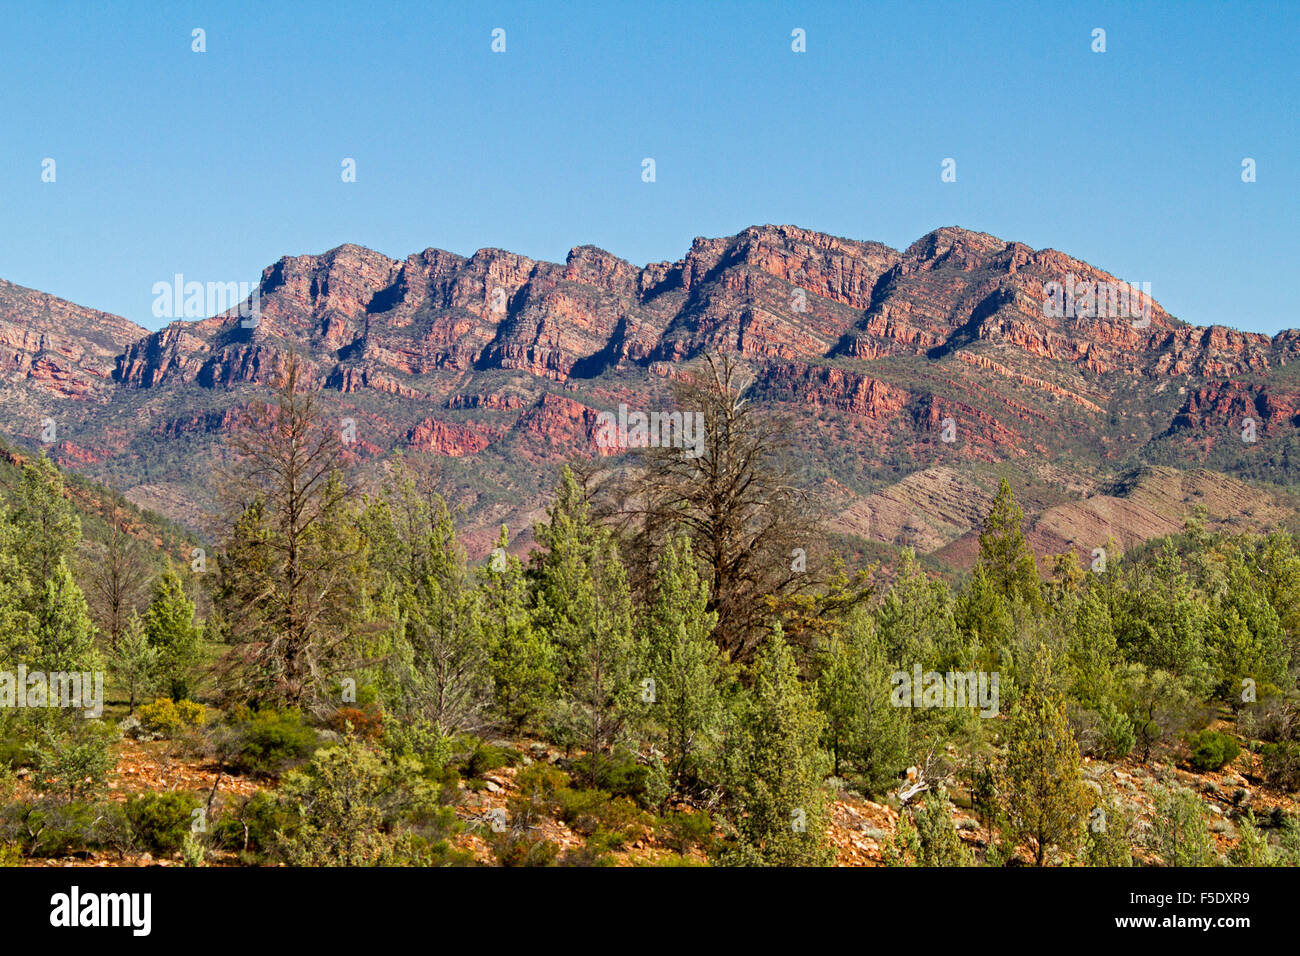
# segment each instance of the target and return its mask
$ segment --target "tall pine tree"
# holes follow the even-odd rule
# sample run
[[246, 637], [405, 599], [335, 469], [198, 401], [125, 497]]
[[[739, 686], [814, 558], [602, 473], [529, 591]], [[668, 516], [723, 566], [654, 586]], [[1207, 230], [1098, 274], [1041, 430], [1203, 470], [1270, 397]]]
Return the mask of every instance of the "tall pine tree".
[[829, 815], [823, 781], [829, 763], [820, 745], [824, 722], [811, 691], [801, 682], [798, 668], [778, 624], [761, 649], [752, 669], [752, 686], [741, 699], [725, 749], [725, 807], [738, 836], [731, 860], [744, 865], [830, 865], [834, 855], [828, 840]]
[[561, 697], [554, 715], [554, 729], [566, 743], [578, 743], [594, 755], [621, 743], [641, 705], [635, 688], [640, 662], [632, 631], [631, 599], [627, 580], [613, 535], [593, 519], [587, 495], [566, 466], [546, 521], [534, 530], [542, 549], [534, 554], [533, 575], [536, 582], [538, 622], [549, 636], [556, 653], [556, 670]]
[[544, 631], [536, 625], [530, 593], [520, 560], [509, 553], [508, 531], [503, 525], [488, 563], [477, 571], [483, 604], [482, 625], [485, 634], [497, 712], [507, 726], [516, 732], [541, 726], [556, 695], [553, 648]]
[[1023, 532], [1024, 515], [1012, 492], [1008, 482], [1004, 477], [1000, 482], [999, 489], [979, 537], [979, 552], [978, 565], [987, 577], [995, 591], [1010, 601], [1018, 599], [1033, 607], [1037, 607], [1041, 601], [1041, 590], [1036, 561]]
[[190, 699], [195, 692], [201, 658], [202, 627], [195, 620], [195, 605], [186, 594], [180, 577], [174, 568], [168, 567], [154, 584], [150, 602], [143, 616], [143, 627], [146, 640], [156, 655], [156, 672], [161, 687], [173, 700]]
[[1079, 750], [1067, 720], [1065, 700], [1036, 686], [1029, 688], [1013, 709], [1007, 731], [1005, 762], [1001, 785], [1005, 814], [1016, 837], [1030, 844], [1036, 865], [1043, 867], [1050, 847], [1054, 846], [1067, 853], [1076, 849], [1083, 835], [1083, 826], [1089, 802], [1081, 777]]
[[648, 713], [653, 738], [664, 747], [670, 780], [680, 789], [699, 779], [704, 761], [716, 747], [722, 728], [725, 657], [711, 637], [718, 615], [708, 610], [708, 585], [699, 575], [689, 538], [682, 536], [670, 542], [660, 554], [651, 602], [641, 623], [648, 656], [646, 674], [654, 683], [654, 702]]

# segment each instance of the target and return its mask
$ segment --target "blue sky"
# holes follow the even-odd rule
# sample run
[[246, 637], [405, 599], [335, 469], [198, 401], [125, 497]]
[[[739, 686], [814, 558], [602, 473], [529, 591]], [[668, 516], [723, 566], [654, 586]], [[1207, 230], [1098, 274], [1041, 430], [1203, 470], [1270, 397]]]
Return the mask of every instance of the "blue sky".
[[[1294, 59], [1300, 28], [1300, 3], [657, 3], [653, 2], [535, 3], [6, 4], [0, 40], [0, 277], [154, 326], [152, 285], [179, 272], [196, 281], [254, 280], [274, 260], [355, 241], [397, 258], [433, 246], [467, 254], [487, 245], [559, 261], [573, 245], [594, 243], [638, 264], [682, 256], [694, 236], [728, 235], [754, 223], [789, 223], [902, 248], [939, 225], [957, 225], [1073, 254], [1132, 282], [1150, 282], [1155, 298], [1180, 318], [1271, 333], [1300, 323], [1289, 289], [1294, 278], [1300, 217], [1300, 73]], [[207, 53], [190, 52], [194, 27], [206, 30]], [[940, 163], [955, 158], [957, 182], [940, 182]], [[506, 29], [506, 53], [491, 52], [491, 30]], [[357, 182], [341, 182], [342, 159], [356, 159]], [[1256, 160], [1257, 182], [1241, 182], [1244, 157]], [[806, 30], [807, 53], [790, 50], [794, 28]], [[1106, 53], [1090, 51], [1096, 27], [1106, 29]], [[656, 182], [641, 182], [644, 157], [656, 161]], [[56, 161], [56, 182], [40, 181], [45, 157]]]

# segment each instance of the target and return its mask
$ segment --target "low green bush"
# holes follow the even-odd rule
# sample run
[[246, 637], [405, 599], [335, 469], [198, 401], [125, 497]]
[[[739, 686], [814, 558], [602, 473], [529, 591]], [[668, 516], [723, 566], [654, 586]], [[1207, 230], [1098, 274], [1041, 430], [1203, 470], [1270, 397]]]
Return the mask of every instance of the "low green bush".
[[421, 835], [407, 833], [398, 840], [393, 861], [393, 865], [419, 867], [471, 866], [475, 863], [474, 854], [470, 851], [456, 848], [446, 839], [431, 840]]
[[1189, 737], [1188, 744], [1191, 750], [1190, 764], [1197, 771], [1216, 771], [1236, 759], [1240, 752], [1240, 747], [1235, 738], [1216, 731], [1204, 730]]
[[559, 854], [559, 847], [553, 842], [529, 833], [508, 829], [503, 832], [492, 834], [489, 843], [497, 860], [503, 867], [546, 867], [554, 865]]
[[193, 811], [201, 805], [199, 797], [191, 792], [173, 791], [164, 793], [151, 793], [132, 798], [126, 803], [125, 812], [139, 845], [159, 853], [170, 853], [180, 849], [193, 824]]
[[291, 839], [298, 820], [296, 811], [270, 791], [259, 791], [228, 808], [211, 824], [211, 839], [214, 845], [223, 849], [254, 854], [266, 858], [276, 850], [279, 834]]
[[1122, 759], [1131, 752], [1136, 742], [1136, 736], [1133, 724], [1129, 717], [1107, 699], [1102, 704], [1098, 712], [1100, 724], [1099, 729], [1100, 739], [1098, 745], [1098, 754], [1105, 759], [1114, 760]]
[[36, 857], [57, 857], [110, 849], [121, 852], [130, 846], [132, 831], [122, 805], [116, 803], [75, 800], [70, 802], [21, 804], [6, 808], [7, 813], [20, 817], [27, 853]]
[[170, 737], [187, 728], [202, 726], [206, 717], [206, 712], [203, 705], [188, 700], [174, 701], [169, 698], [159, 698], [154, 701], [139, 708], [137, 715], [141, 725], [147, 731], [165, 737]]
[[105, 788], [108, 776], [117, 764], [113, 746], [119, 739], [117, 728], [108, 722], [77, 720], [67, 726], [52, 724], [41, 729], [37, 743], [32, 745], [33, 763], [33, 782], [49, 792], [62, 795], [67, 800], [88, 799], [100, 793]]
[[314, 729], [304, 723], [300, 712], [292, 709], [280, 710], [255, 711], [232, 727], [235, 737], [231, 759], [235, 766], [242, 771], [263, 776], [277, 776], [290, 767], [311, 757], [318, 745], [318, 738]]
[[590, 836], [602, 831], [606, 834], [605, 842], [611, 847], [644, 832], [651, 819], [626, 797], [614, 797], [606, 791], [563, 788], [553, 794], [559, 817], [575, 832], [584, 836]]
[[656, 797], [662, 796], [657, 790], [652, 769], [638, 762], [635, 758], [625, 754], [586, 755], [573, 761], [570, 768], [577, 779], [589, 782], [592, 787], [606, 791], [614, 796], [628, 798], [644, 808], [653, 804]]
[[662, 816], [660, 830], [665, 842], [672, 846], [679, 854], [684, 855], [693, 847], [699, 846], [707, 850], [711, 844], [715, 823], [707, 812], [670, 811]]
[[535, 795], [546, 800], [550, 799], [556, 791], [568, 787], [571, 779], [568, 773], [550, 764], [537, 762], [519, 771], [515, 777], [515, 785], [520, 793], [530, 797]]
[[482, 742], [475, 742], [467, 755], [460, 763], [460, 769], [462, 776], [468, 779], [479, 779], [484, 774], [503, 767], [514, 766], [520, 762], [521, 754], [512, 749]]

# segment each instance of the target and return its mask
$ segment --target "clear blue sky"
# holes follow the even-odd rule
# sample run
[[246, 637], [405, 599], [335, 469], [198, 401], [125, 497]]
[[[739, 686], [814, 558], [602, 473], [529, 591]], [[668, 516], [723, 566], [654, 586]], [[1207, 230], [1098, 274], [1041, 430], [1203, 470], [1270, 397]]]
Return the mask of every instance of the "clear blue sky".
[[[152, 284], [180, 272], [199, 281], [253, 280], [280, 255], [320, 252], [349, 240], [398, 258], [434, 245], [466, 255], [487, 245], [559, 261], [573, 245], [594, 243], [636, 263], [681, 257], [693, 237], [727, 235], [754, 223], [789, 223], [902, 248], [938, 225], [958, 225], [1074, 254], [1131, 282], [1151, 282], [1154, 297], [1181, 319], [1268, 332], [1300, 324], [1292, 293], [1300, 247], [1299, 3], [730, 3], [726, 2], [458, 3], [9, 3], [0, 30], [0, 277], [154, 326]], [[940, 182], [940, 162], [957, 160], [957, 183]], [[206, 29], [207, 53], [190, 52], [194, 27]], [[357, 183], [340, 181], [344, 157], [357, 160]], [[1257, 182], [1241, 182], [1242, 158], [1257, 160]], [[642, 158], [656, 159], [657, 182], [641, 182]], [[1094, 27], [1106, 29], [1107, 53], [1090, 51]], [[506, 29], [506, 53], [489, 50], [494, 27]], [[43, 158], [55, 158], [57, 182], [41, 183]], [[806, 30], [807, 53], [790, 51], [795, 27]]]

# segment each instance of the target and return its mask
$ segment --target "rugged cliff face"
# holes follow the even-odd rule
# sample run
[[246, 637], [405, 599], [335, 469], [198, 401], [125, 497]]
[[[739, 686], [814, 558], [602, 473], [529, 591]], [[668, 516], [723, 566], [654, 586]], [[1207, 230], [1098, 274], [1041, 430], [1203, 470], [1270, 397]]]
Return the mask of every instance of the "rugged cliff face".
[[[575, 247], [562, 265], [486, 248], [467, 258], [433, 248], [399, 261], [351, 244], [317, 256], [288, 256], [264, 270], [258, 288], [259, 319], [251, 329], [236, 311], [148, 332], [122, 319], [0, 282], [0, 399], [8, 435], [30, 445], [42, 444], [41, 420], [60, 424], [52, 455], [124, 488], [138, 501], [194, 525], [208, 504], [206, 472], [237, 407], [264, 393], [291, 348], [308, 361], [309, 379], [333, 413], [355, 420], [360, 454], [379, 458], [399, 448], [434, 461], [475, 528], [529, 522], [559, 460], [597, 454], [594, 416], [621, 403], [646, 410], [667, 409], [667, 381], [707, 350], [732, 349], [748, 360], [759, 396], [794, 413], [793, 443], [844, 513], [843, 530], [892, 544], [910, 526], [924, 551], [960, 538], [902, 514], [851, 521], [854, 510], [907, 474], [960, 464], [1009, 467], [1028, 487], [1049, 468], [1078, 479], [1048, 484], [1080, 497], [1108, 476], [1147, 462], [1179, 466], [1201, 464], [1282, 480], [1300, 417], [1300, 382], [1291, 371], [1300, 351], [1300, 332], [1268, 336], [1183, 325], [1151, 298], [1081, 260], [956, 228], [937, 229], [904, 250], [770, 224], [718, 239], [697, 239], [682, 260], [638, 267], [592, 246]], [[922, 511], [925, 503], [904, 487], [895, 497]]]
[[116, 358], [130, 344], [143, 338], [146, 330], [123, 318], [76, 305], [57, 298], [0, 280], [0, 378], [7, 387], [29, 383], [38, 391], [61, 397], [96, 402], [107, 401], [113, 390], [112, 373]]

